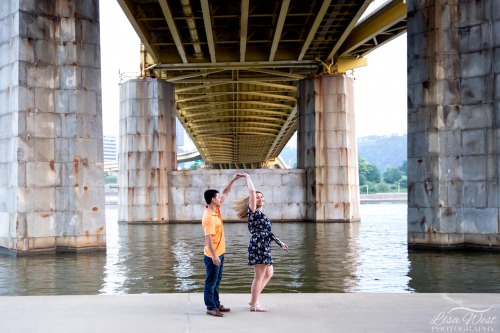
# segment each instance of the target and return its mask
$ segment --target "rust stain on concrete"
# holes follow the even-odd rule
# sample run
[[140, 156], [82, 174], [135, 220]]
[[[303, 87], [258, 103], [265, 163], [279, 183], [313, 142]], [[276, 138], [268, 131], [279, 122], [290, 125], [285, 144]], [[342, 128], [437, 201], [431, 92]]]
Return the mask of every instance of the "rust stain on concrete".
[[78, 179], [79, 169], [80, 159], [77, 155], [73, 160], [73, 164], [74, 170], [75, 179]]

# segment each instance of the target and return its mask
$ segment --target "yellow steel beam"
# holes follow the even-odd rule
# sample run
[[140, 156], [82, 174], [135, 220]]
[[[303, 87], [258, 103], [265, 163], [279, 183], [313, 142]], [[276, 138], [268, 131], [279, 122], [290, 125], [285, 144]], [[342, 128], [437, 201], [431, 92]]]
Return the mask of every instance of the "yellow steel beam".
[[[182, 107], [179, 111], [183, 110], [182, 111], [198, 109], [206, 109], [215, 106], [220, 105], [233, 104], [236, 102], [234, 101], [221, 101], [219, 102], [209, 103], [205, 103], [186, 107]], [[284, 104], [272, 103], [254, 100], [255, 101], [239, 101], [238, 103], [245, 105], [249, 104], [256, 105], [260, 105], [272, 107], [279, 109], [292, 109], [295, 107]], [[214, 109], [212, 110], [216, 110], [218, 109]]]
[[[206, 63], [208, 62], [199, 63], [177, 64], [179, 63], [161, 64], [157, 64], [156, 69], [184, 70], [201, 70], [214, 68], [228, 70], [247, 70], [263, 68], [308, 68], [312, 69], [317, 67], [317, 61], [311, 60], [286, 60], [282, 61], [260, 61], [238, 62], [228, 62]], [[279, 72], [275, 75], [283, 75], [283, 72]], [[302, 79], [305, 76], [301, 76]]]
[[249, 4], [249, 0], [242, 0], [241, 5], [241, 10], [240, 31], [240, 62], [244, 62], [245, 61], [246, 49], [248, 29], [248, 20]]
[[216, 140], [210, 141], [203, 141], [200, 147], [205, 148], [215, 146], [219, 146], [223, 145], [223, 146], [227, 147], [227, 145], [232, 145], [234, 141], [233, 138], [228, 137], [224, 137], [222, 136]]
[[204, 23], [207, 42], [212, 63], [216, 62], [215, 48], [211, 22], [210, 11], [209, 7], [208, 0], [201, 0], [201, 4]]
[[184, 63], [188, 62], [182, 42], [179, 35], [178, 31], [171, 13], [170, 8], [166, 0], [158, 0], [164, 16], [167, 22], [167, 24], [174, 40], [176, 47], [181, 58]]
[[317, 30], [321, 23], [325, 14], [330, 6], [331, 0], [324, 0], [322, 5], [315, 20], [306, 40], [303, 45], [302, 49], [299, 55], [298, 60], [302, 60], [308, 49], [317, 31]]
[[266, 110], [260, 109], [254, 109], [237, 108], [233, 109], [216, 109], [209, 111], [200, 112], [187, 114], [184, 114], [184, 109], [179, 110], [182, 118], [184, 119], [188, 119], [194, 117], [205, 116], [215, 114], [219, 114], [223, 112], [232, 111], [237, 111], [241, 114], [243, 112], [254, 112], [258, 114], [274, 115], [281, 116], [287, 116], [288, 114], [281, 111]]
[[345, 29], [343, 33], [333, 48], [326, 60], [329, 62], [333, 59], [337, 52], [351, 32], [354, 28], [359, 19], [373, 0], [365, 0], [353, 19], [351, 20], [349, 24]]
[[249, 71], [251, 71], [266, 74], [278, 76], [282, 76], [299, 80], [306, 78], [306, 76], [298, 74], [295, 74], [284, 72], [274, 70], [270, 70], [253, 68], [248, 68]]
[[276, 26], [273, 41], [271, 47], [269, 58], [269, 61], [273, 61], [275, 56], [276, 51], [280, 40], [285, 20], [290, 2], [290, 0], [283, 0], [281, 6], [281, 8], [278, 20]]
[[[264, 97], [274, 99], [291, 101], [295, 102], [296, 101], [296, 97], [285, 95], [268, 93], [252, 91], [249, 91], [245, 92], [240, 92], [240, 94], [246, 95], [250, 95]], [[240, 101], [243, 102], [247, 102], [245, 101]]]
[[175, 89], [175, 93], [184, 93], [189, 92], [195, 90], [205, 89], [205, 90], [212, 87], [225, 85], [228, 84], [232, 84], [235, 82], [231, 81], [227, 81], [229, 82], [216, 83], [210, 84], [204, 84], [193, 86], [186, 87], [180, 88], [176, 87]]
[[220, 120], [221, 119], [253, 119], [271, 122], [279, 123], [283, 123], [282, 117], [269, 117], [254, 115], [230, 115], [228, 116], [222, 116], [212, 117], [208, 118], [204, 117], [200, 119], [193, 119], [188, 122], [190, 123], [207, 122]]
[[172, 82], [180, 81], [182, 80], [201, 76], [208, 75], [225, 71], [225, 69], [214, 69], [216, 70], [205, 71], [192, 73], [180, 76], [173, 77], [165, 79], [167, 80], [165, 81]]
[[394, 0], [391, 1], [364, 20], [354, 29], [339, 51], [339, 56], [347, 55], [353, 50], [365, 43], [365, 42], [383, 32], [393, 25], [405, 19], [407, 15], [407, 10], [405, 0]]
[[[207, 93], [202, 95], [191, 97], [180, 99], [175, 102], [180, 103], [206, 99], [220, 97], [230, 95], [247, 95], [265, 97], [278, 100], [296, 101], [297, 98], [286, 95], [275, 94], [258, 92], [250, 91], [237, 92], [231, 91], [226, 92], [218, 93]], [[248, 101], [237, 101], [242, 103], [246, 103]], [[229, 102], [234, 102], [233, 100]]]
[[214, 98], [224, 96], [236, 94], [238, 94], [234, 92], [230, 91], [229, 92], [217, 93], [209, 93], [198, 96], [185, 98], [176, 100], [176, 103], [182, 103], [199, 100]]
[[[228, 78], [221, 78], [201, 77], [203, 78], [187, 79], [183, 79], [181, 83], [184, 84], [188, 84], [217, 83], [228, 82]], [[276, 77], [270, 76], [268, 77], [257, 77], [258, 80], [264, 82], [281, 82], [290, 81], [294, 82], [299, 79], [294, 78]], [[239, 78], [237, 82], [244, 83], [257, 80], [256, 78]], [[235, 81], [231, 81], [231, 83], [236, 83]]]
[[[219, 139], [222, 135], [232, 134], [231, 135], [235, 134], [232, 131], [227, 133], [226, 133], [219, 131], [213, 131], [212, 133], [198, 134], [200, 132], [194, 133], [193, 132], [193, 137], [196, 138], [203, 138], [207, 137], [214, 138], [214, 134], [218, 134], [217, 135], [216, 137], [218, 141]], [[237, 134], [239, 135], [256, 135], [265, 136], [276, 137], [276, 133], [259, 132], [247, 131], [242, 131]], [[261, 128], [257, 128], [258, 131]]]
[[297, 87], [296, 86], [280, 84], [276, 84], [264, 82], [256, 81], [239, 81], [239, 83], [242, 83], [252, 85], [257, 85], [262, 86], [275, 88], [280, 89], [286, 89], [294, 91], [297, 91]]
[[[215, 129], [238, 128], [249, 128], [247, 125], [263, 126], [262, 127], [263, 130], [265, 126], [266, 128], [272, 127], [280, 129], [281, 128], [281, 124], [270, 122], [263, 123], [254, 121], [243, 121], [245, 122], [237, 121], [222, 121], [224, 122], [208, 123], [204, 123], [193, 125], [189, 125], [189, 129], [196, 129], [207, 128]], [[231, 124], [232, 126], [227, 126]], [[235, 127], [234, 125], [239, 125]]]
[[367, 58], [361, 57], [356, 59], [342, 58], [338, 59], [337, 68], [337, 69], [339, 73], [344, 73], [349, 70], [351, 70], [355, 68], [364, 67], [368, 65], [368, 63]]

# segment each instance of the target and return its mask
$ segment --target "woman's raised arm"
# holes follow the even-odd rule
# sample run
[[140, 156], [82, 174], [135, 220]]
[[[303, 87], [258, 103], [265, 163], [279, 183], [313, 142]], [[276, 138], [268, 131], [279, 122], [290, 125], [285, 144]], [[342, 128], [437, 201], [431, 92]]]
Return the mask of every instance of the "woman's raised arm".
[[249, 192], [249, 207], [252, 212], [255, 212], [256, 208], [256, 191], [253, 183], [249, 175], [245, 173], [246, 181]]

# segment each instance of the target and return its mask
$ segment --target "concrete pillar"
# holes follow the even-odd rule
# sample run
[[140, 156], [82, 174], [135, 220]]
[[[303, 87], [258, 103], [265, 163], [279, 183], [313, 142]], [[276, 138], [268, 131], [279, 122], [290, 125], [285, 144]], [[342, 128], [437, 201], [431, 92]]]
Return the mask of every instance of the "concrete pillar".
[[12, 0], [0, 2], [0, 246], [14, 251], [19, 254], [37, 252], [72, 251], [105, 249], [105, 209], [103, 170], [99, 27], [98, 2], [82, 0], [56, 1]]
[[322, 75], [317, 77], [300, 81], [298, 85], [298, 168], [306, 169], [306, 200], [307, 204], [306, 219], [321, 222], [350, 222], [359, 220], [359, 182], [357, 149], [353, 95], [353, 80], [344, 75]]
[[500, 2], [496, 0], [473, 1], [469, 0], [437, 0], [433, 2], [408, 1], [408, 182], [409, 186], [408, 219], [408, 242], [410, 248], [451, 248], [473, 246], [497, 249], [500, 244], [499, 224], [500, 216], [499, 204], [500, 126]]
[[170, 218], [168, 193], [169, 193], [168, 171], [176, 170], [176, 138], [174, 85], [159, 79], [140, 79], [125, 82], [120, 88], [120, 126], [119, 171], [119, 221], [134, 222], [168, 222]]

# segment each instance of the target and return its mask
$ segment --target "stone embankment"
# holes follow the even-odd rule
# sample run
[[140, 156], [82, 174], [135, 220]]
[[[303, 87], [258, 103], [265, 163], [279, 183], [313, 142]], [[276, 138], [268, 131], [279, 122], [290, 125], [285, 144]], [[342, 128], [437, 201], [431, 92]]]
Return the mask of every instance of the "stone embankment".
[[361, 203], [372, 202], [407, 202], [407, 193], [378, 193], [374, 194], [362, 194], [360, 195], [360, 199]]
[[[361, 194], [360, 199], [361, 203], [372, 202], [407, 202], [407, 193], [377, 193], [375, 194]], [[116, 205], [118, 202], [117, 192], [106, 192], [106, 205]]]

